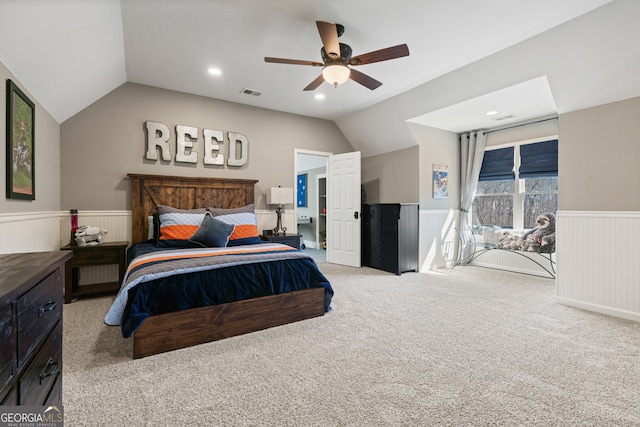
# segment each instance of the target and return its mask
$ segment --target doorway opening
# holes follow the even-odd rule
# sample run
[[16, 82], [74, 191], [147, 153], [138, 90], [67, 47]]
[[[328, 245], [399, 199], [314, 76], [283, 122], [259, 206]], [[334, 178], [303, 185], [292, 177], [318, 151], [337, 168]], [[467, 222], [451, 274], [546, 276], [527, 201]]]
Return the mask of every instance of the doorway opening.
[[331, 153], [299, 149], [295, 149], [294, 162], [294, 170], [295, 212], [297, 223], [297, 233], [301, 235], [301, 249], [308, 252], [317, 262], [326, 262], [326, 207], [327, 195], [326, 176], [329, 157]]

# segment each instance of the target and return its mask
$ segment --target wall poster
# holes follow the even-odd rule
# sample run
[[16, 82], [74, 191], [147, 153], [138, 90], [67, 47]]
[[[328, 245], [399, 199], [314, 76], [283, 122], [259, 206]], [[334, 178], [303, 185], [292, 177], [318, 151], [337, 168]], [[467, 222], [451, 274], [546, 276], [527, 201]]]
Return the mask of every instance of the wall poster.
[[303, 174], [299, 174], [297, 177], [297, 207], [307, 207], [307, 173]]
[[441, 164], [433, 164], [433, 199], [444, 199], [448, 198], [448, 166]]

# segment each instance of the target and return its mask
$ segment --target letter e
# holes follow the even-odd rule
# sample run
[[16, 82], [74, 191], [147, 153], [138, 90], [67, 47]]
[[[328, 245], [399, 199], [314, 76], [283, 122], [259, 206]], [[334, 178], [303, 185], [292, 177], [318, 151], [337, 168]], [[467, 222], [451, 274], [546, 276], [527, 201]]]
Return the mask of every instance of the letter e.
[[[176, 127], [176, 161], [180, 162], [197, 163], [197, 150], [193, 150], [194, 140], [197, 141], [198, 129], [193, 127], [178, 125]], [[189, 153], [187, 153], [187, 149], [189, 149]], [[188, 135], [189, 140], [186, 139]]]
[[223, 143], [224, 139], [223, 132], [216, 130], [204, 129], [203, 133], [204, 135], [204, 148], [205, 152], [203, 162], [204, 160], [204, 164], [213, 165], [224, 165], [224, 157], [222, 153], [218, 153], [216, 156], [212, 153], [216, 151], [220, 152], [222, 147], [219, 143]]

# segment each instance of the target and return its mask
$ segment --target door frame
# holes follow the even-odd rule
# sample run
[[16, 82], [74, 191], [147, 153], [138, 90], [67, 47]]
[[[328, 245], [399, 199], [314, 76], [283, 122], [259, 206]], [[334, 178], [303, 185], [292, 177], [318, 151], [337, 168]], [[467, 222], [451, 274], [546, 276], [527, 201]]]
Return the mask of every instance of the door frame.
[[[334, 154], [330, 152], [317, 151], [311, 150], [294, 148], [294, 172], [292, 180], [293, 184], [294, 193], [296, 193], [295, 189], [297, 188], [298, 164], [298, 154], [305, 155], [309, 155], [321, 157], [325, 157], [325, 173], [328, 166], [329, 157]], [[296, 234], [297, 232], [297, 195], [294, 204], [294, 215], [296, 222]], [[317, 239], [317, 233], [314, 233], [316, 237]], [[320, 247], [317, 248], [320, 249]]]

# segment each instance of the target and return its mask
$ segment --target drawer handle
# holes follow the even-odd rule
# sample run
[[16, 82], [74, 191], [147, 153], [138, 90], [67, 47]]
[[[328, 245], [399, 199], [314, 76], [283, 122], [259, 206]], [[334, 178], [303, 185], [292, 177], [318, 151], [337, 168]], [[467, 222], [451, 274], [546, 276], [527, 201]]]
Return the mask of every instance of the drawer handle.
[[39, 312], [38, 317], [39, 317], [43, 315], [47, 312], [54, 310], [57, 306], [57, 304], [55, 301], [49, 300], [47, 303], [39, 307], [38, 314]]
[[104, 256], [102, 255], [91, 255], [89, 258], [89, 259], [94, 260], [99, 260], [104, 258]]
[[58, 370], [58, 363], [54, 362], [51, 356], [48, 360], [47, 364], [44, 368], [40, 374], [40, 384], [42, 385], [43, 381], [48, 377], [56, 374]]

